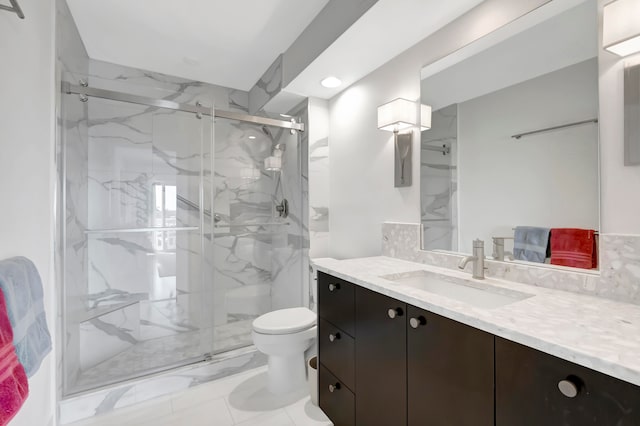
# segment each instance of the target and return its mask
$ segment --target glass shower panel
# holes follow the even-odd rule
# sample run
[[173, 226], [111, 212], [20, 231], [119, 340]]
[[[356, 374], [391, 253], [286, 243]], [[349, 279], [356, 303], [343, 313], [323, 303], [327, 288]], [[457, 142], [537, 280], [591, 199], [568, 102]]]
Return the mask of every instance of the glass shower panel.
[[155, 108], [112, 100], [92, 98], [85, 104], [81, 104], [77, 96], [64, 96], [63, 112], [67, 121], [82, 112], [78, 104], [83, 105], [84, 124], [66, 128], [63, 138], [64, 177], [65, 181], [63, 199], [66, 211], [64, 258], [65, 395], [71, 394], [204, 359], [212, 351], [213, 341], [211, 233], [212, 229], [211, 162], [213, 122], [210, 118], [199, 119], [192, 113]]
[[[215, 119], [214, 190], [214, 308], [214, 351], [221, 352], [251, 344], [251, 322], [258, 316], [272, 310], [303, 305], [302, 297], [302, 249], [304, 245], [302, 211], [303, 200], [300, 140], [298, 134], [285, 129], [224, 119]], [[286, 204], [287, 215], [283, 213]]]

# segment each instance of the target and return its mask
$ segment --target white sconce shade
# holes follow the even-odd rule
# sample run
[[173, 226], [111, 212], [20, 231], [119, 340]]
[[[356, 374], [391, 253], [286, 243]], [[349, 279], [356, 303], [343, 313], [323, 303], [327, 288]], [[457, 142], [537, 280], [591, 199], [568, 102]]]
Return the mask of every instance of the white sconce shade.
[[605, 49], [619, 56], [627, 56], [634, 53], [640, 52], [640, 0], [616, 0], [604, 6], [603, 25], [603, 45]]
[[431, 106], [430, 106], [422, 104], [420, 106], [420, 129], [423, 130], [429, 130], [431, 127], [431, 120], [432, 110]]
[[265, 158], [264, 163], [265, 170], [270, 171], [279, 171], [281, 170], [282, 162], [282, 158], [278, 156], [272, 156]]
[[379, 106], [377, 111], [378, 117], [378, 129], [383, 130], [397, 132], [412, 127], [416, 125], [416, 114], [417, 112], [416, 103], [402, 98], [399, 98], [385, 104]]

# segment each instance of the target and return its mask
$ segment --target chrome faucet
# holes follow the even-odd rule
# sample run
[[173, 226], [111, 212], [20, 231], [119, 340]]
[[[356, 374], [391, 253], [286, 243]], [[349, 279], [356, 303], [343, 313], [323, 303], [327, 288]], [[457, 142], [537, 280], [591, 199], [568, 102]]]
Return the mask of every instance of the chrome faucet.
[[492, 237], [493, 243], [493, 252], [492, 256], [494, 260], [500, 261], [504, 261], [506, 256], [510, 260], [514, 259], [512, 253], [504, 250], [504, 244], [506, 239], [513, 239], [513, 237]]
[[485, 258], [484, 253], [484, 241], [477, 239], [473, 241], [473, 255], [462, 258], [458, 266], [460, 269], [464, 269], [469, 262], [473, 262], [472, 277], [476, 279], [484, 279], [484, 269], [485, 271], [484, 262]]

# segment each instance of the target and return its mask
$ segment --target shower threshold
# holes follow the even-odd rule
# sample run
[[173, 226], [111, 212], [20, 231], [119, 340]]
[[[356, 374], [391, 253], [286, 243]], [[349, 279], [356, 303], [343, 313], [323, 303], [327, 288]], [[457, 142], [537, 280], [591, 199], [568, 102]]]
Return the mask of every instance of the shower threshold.
[[189, 365], [181, 364], [178, 368], [168, 369], [126, 381], [119, 380], [116, 384], [106, 385], [98, 389], [76, 393], [63, 399], [59, 404], [60, 424], [66, 424], [90, 417], [103, 414], [118, 409], [185, 390], [189, 388], [266, 365], [268, 357], [256, 350], [255, 346], [250, 345], [213, 355], [210, 359], [197, 361]]

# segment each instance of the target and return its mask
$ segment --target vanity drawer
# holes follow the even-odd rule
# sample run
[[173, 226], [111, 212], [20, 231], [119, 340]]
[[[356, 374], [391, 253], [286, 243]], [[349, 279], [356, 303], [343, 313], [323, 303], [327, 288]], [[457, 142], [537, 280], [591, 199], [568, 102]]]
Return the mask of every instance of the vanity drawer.
[[319, 403], [320, 407], [332, 421], [335, 426], [355, 426], [355, 395], [325, 367], [319, 363]]
[[319, 319], [319, 359], [322, 364], [351, 390], [354, 390], [355, 378], [355, 343], [353, 338], [332, 324], [321, 318]]
[[501, 338], [495, 337], [495, 362], [496, 426], [511, 426], [516, 424], [521, 426], [558, 425], [569, 426], [602, 426], [606, 425], [629, 426], [640, 426], [640, 388], [634, 385], [525, 346]]
[[319, 316], [330, 322], [348, 334], [355, 337], [355, 317], [354, 313], [355, 305], [355, 290], [354, 285], [346, 281], [318, 271]]

